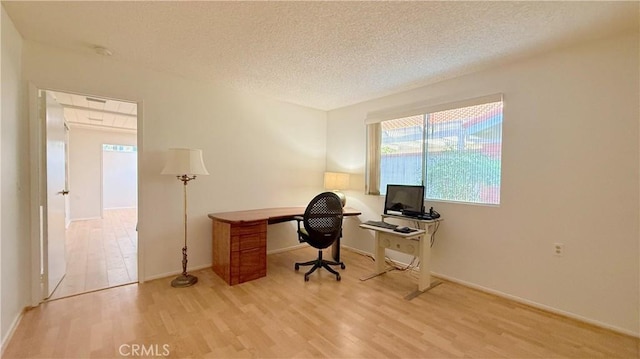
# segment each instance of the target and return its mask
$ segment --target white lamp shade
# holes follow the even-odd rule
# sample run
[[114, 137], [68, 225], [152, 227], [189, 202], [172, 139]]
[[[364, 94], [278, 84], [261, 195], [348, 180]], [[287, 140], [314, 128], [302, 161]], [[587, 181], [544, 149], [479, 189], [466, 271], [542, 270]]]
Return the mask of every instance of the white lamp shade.
[[334, 190], [341, 190], [348, 189], [349, 187], [350, 178], [349, 174], [345, 173], [325, 172], [324, 175], [324, 185], [325, 189]]
[[209, 174], [204, 165], [202, 154], [202, 150], [198, 149], [171, 148], [168, 152], [167, 160], [164, 168], [160, 174], [179, 175], [207, 175]]

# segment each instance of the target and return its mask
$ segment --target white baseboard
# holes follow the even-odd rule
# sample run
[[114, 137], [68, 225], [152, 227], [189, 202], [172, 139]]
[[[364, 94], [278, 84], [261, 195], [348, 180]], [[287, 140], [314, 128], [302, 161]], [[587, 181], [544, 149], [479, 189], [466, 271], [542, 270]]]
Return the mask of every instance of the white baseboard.
[[0, 358], [4, 356], [4, 352], [8, 344], [12, 338], [24, 314], [29, 308], [25, 307], [14, 319], [10, 326], [8, 331], [4, 337], [3, 337], [1, 342], [0, 345]]
[[96, 217], [78, 218], [74, 218], [69, 221], [71, 222], [81, 221], [92, 220], [100, 219], [103, 217], [98, 216]]
[[[154, 280], [178, 275], [182, 273], [181, 271], [174, 271], [172, 272], [168, 272], [160, 274], [148, 276], [149, 277], [144, 278], [144, 282]], [[308, 246], [308, 244], [302, 243], [294, 246], [273, 250], [267, 252], [267, 255], [271, 254], [275, 254], [289, 251], [301, 248]], [[189, 272], [192, 272], [212, 267], [211, 263], [207, 264], [189, 268]]]
[[305, 243], [301, 243], [296, 245], [284, 248], [277, 249], [269, 251], [267, 251], [267, 255], [274, 254], [276, 254], [290, 251], [306, 247], [310, 246], [309, 245]]
[[490, 294], [507, 299], [555, 314], [556, 314], [582, 322], [613, 331], [622, 334], [638, 338], [640, 338], [640, 332], [634, 332], [595, 320], [584, 317], [576, 314], [558, 309], [539, 303], [516, 296], [468, 282], [452, 277], [432, 272], [433, 276], [449, 281]]
[[366, 256], [371, 257], [374, 255], [370, 253], [356, 248], [343, 245], [341, 247], [341, 250], [344, 249], [360, 254]]
[[[640, 338], [640, 332], [635, 332], [614, 326], [595, 320], [591, 319], [569, 312], [561, 310], [519, 297], [478, 285], [462, 280], [435, 272], [431, 272], [432, 276], [436, 277], [487, 293], [532, 307], [556, 314], [582, 322], [613, 331], [621, 334], [628, 335], [633, 337]], [[372, 256], [372, 254], [352, 247], [343, 246], [343, 248], [363, 255]], [[392, 262], [405, 267], [408, 264], [392, 260]], [[417, 271], [418, 267], [412, 269], [413, 271]]]
[[[175, 271], [149, 276], [144, 279], [144, 282], [168, 277], [176, 276], [182, 273], [182, 270], [177, 270], [179, 271]], [[211, 263], [207, 264], [188, 268], [190, 273], [191, 272], [213, 267]]]
[[[452, 277], [434, 272], [430, 272], [433, 276], [474, 289], [523, 304], [552, 313], [573, 319], [622, 334], [638, 338], [640, 338], [640, 332], [634, 332], [605, 323], [551, 307], [519, 297], [468, 282]], [[302, 243], [294, 246], [268, 251], [266, 255], [281, 253], [302, 248], [309, 245]], [[355, 248], [343, 245], [341, 249], [351, 251], [365, 256], [372, 257], [371, 253]], [[152, 280], [177, 275], [181, 273], [180, 271], [167, 273], [148, 277], [144, 280]], [[211, 267], [211, 264], [209, 264], [190, 269], [194, 271]], [[397, 265], [405, 266], [408, 264], [392, 260]], [[411, 269], [417, 271], [418, 267]]]

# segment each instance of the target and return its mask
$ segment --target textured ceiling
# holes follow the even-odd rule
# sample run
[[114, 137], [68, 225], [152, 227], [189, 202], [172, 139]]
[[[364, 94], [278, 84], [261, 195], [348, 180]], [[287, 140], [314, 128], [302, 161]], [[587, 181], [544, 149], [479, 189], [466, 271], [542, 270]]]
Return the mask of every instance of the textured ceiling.
[[210, 81], [294, 103], [325, 110], [333, 109], [505, 63], [574, 42], [603, 37], [625, 31], [638, 31], [639, 2], [208, 2], [2, 2], [24, 39], [46, 43], [74, 51], [90, 51], [96, 45], [108, 47], [113, 53], [112, 60], [129, 62], [157, 70]]

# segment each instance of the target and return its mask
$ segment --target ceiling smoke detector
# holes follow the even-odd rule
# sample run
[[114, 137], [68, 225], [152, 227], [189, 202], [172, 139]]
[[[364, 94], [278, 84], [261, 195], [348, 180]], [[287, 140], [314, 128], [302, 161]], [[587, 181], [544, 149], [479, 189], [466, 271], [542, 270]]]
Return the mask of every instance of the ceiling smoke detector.
[[105, 47], [101, 46], [95, 46], [94, 49], [95, 52], [100, 55], [105, 56], [111, 56], [113, 55], [112, 51]]

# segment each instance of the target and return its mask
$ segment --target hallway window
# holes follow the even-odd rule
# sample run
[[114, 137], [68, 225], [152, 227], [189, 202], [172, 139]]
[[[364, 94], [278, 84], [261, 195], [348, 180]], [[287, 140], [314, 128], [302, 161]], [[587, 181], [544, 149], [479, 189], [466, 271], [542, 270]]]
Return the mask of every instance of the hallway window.
[[125, 145], [105, 144], [103, 144], [103, 151], [114, 152], [137, 152], [137, 146]]

